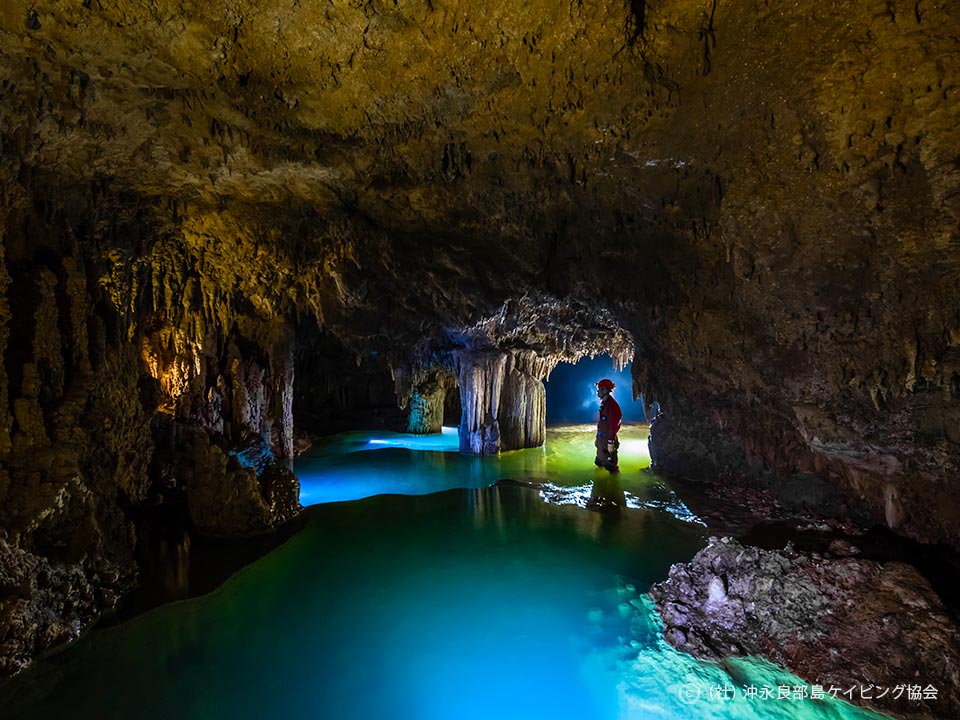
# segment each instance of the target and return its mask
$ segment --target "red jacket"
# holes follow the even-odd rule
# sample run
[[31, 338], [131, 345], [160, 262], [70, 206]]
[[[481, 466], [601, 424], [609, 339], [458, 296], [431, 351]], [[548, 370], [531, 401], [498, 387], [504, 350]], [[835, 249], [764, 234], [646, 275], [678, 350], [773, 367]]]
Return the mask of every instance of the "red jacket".
[[601, 404], [599, 414], [599, 419], [597, 427], [598, 433], [602, 434], [609, 440], [617, 440], [617, 434], [621, 426], [622, 412], [619, 405], [612, 395], [608, 395]]

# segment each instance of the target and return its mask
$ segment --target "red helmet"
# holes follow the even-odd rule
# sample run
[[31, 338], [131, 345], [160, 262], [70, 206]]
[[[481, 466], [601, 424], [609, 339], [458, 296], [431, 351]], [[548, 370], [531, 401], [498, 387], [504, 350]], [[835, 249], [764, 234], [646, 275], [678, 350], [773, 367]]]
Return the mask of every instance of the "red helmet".
[[609, 379], [605, 378], [596, 383], [596, 385], [599, 389], [603, 389], [612, 390], [615, 388], [615, 384]]

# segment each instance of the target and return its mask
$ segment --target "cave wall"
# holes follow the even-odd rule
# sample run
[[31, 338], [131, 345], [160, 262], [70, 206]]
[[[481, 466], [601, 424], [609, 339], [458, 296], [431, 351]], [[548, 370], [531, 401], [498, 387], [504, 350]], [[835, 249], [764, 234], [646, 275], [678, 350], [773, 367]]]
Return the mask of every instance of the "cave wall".
[[0, 402], [0, 675], [17, 672], [36, 654], [79, 633], [101, 611], [112, 607], [137, 579], [134, 552], [138, 509], [160, 502], [185, 503], [194, 526], [210, 533], [241, 533], [267, 529], [298, 512], [298, 485], [288, 467], [292, 457], [292, 343], [282, 323], [236, 318], [228, 330], [204, 310], [195, 263], [158, 234], [150, 205], [108, 193], [72, 197], [47, 178], [26, 173], [17, 178], [5, 173], [0, 232], [4, 294], [0, 346], [3, 362]]
[[[951, 299], [960, 288], [956, 165], [958, 68], [956, 60], [957, 6], [947, 3], [842, 3], [812, 11], [761, 4], [718, 4], [700, 73], [679, 81], [681, 95], [696, 95], [708, 113], [677, 113], [676, 140], [713, 137], [717, 144], [710, 163], [717, 169], [717, 204], [691, 232], [682, 256], [671, 260], [670, 287], [647, 311], [649, 322], [638, 334], [638, 389], [678, 415], [672, 424], [677, 445], [738, 443], [752, 471], [770, 470], [775, 482], [805, 472], [825, 478], [870, 509], [873, 519], [919, 539], [959, 542], [960, 516], [955, 483], [958, 467], [958, 308]], [[739, 36], [780, 45], [779, 59], [757, 58]], [[736, 103], [725, 94], [737, 87]]]
[[[122, 507], [146, 501], [149, 486], [148, 467], [152, 455], [151, 414], [143, 401], [150, 389], [142, 382], [138, 354], [134, 345], [112, 342], [121, 331], [116, 313], [97, 304], [89, 291], [88, 262], [62, 224], [32, 209], [9, 174], [4, 173], [4, 211], [0, 215], [5, 299], [0, 346], [4, 361], [0, 422], [0, 544], [0, 676], [18, 671], [37, 653], [72, 637], [102, 609], [112, 606], [135, 578], [132, 550], [135, 539]], [[64, 238], [62, 246], [50, 237]]]

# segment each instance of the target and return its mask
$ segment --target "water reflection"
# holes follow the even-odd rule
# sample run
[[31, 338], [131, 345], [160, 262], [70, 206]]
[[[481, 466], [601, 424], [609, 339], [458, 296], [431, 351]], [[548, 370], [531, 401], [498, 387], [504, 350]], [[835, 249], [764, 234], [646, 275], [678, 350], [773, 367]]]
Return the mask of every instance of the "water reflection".
[[139, 595], [162, 598], [165, 603], [186, 598], [191, 596], [192, 539], [186, 528], [173, 522], [166, 522], [149, 519], [141, 522], [136, 530], [138, 538], [136, 552], [139, 571]]
[[[622, 720], [693, 717], [689, 707], [678, 700], [677, 683], [689, 683], [702, 690], [728, 677], [719, 666], [694, 660], [664, 645], [649, 601], [642, 593], [675, 562], [690, 558], [704, 542], [704, 529], [658, 510], [626, 508], [592, 513], [579, 504], [546, 502], [536, 487], [502, 484], [419, 496], [383, 496], [308, 508], [304, 530], [207, 596], [163, 607], [122, 625], [89, 633], [66, 651], [40, 661], [30, 672], [0, 689], [0, 716], [24, 719], [257, 720], [267, 717], [312, 720], [451, 720], [489, 719]], [[697, 709], [697, 717], [737, 720], [766, 716], [758, 705], [733, 704]], [[829, 719], [864, 717], [831, 704], [783, 708], [778, 716]], [[608, 486], [597, 488], [599, 498], [618, 494]]]
[[[467, 457], [459, 454], [454, 430], [449, 429], [441, 436], [418, 436], [393, 433], [349, 433], [327, 439], [297, 460], [295, 470], [301, 482], [301, 504], [306, 505], [359, 499], [380, 494], [423, 494], [456, 488], [482, 488], [504, 478], [523, 482], [550, 483], [565, 487], [579, 486], [593, 482], [594, 433], [591, 427], [571, 426], [548, 429], [544, 446], [487, 457]], [[622, 429], [621, 464], [624, 478], [638, 486], [649, 484], [649, 478], [640, 472], [649, 465], [646, 440], [648, 432], [645, 426], [629, 426]]]
[[189, 593], [190, 561], [190, 552], [191, 538], [184, 530], [177, 539], [173, 541], [161, 540], [158, 555], [158, 563], [162, 569], [159, 575], [159, 580], [165, 593], [169, 597], [187, 597]]
[[611, 473], [598, 469], [595, 473], [594, 482], [586, 508], [600, 511], [607, 510], [617, 511], [626, 508], [626, 496], [620, 481], [619, 474]]

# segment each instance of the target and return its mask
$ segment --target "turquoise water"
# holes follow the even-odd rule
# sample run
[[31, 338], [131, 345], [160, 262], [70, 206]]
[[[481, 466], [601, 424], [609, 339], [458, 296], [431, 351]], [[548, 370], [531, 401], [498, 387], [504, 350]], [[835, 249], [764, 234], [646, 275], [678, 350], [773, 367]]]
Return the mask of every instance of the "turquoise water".
[[[305, 505], [359, 499], [380, 494], [418, 495], [458, 488], [482, 488], [504, 479], [535, 485], [557, 502], [563, 494], [570, 503], [591, 495], [595, 482], [609, 479], [609, 474], [594, 467], [593, 427], [589, 426], [568, 426], [549, 429], [544, 447], [504, 453], [496, 457], [467, 457], [459, 454], [456, 428], [443, 428], [442, 434], [423, 436], [395, 433], [351, 432], [328, 438], [297, 460], [295, 470], [301, 482], [301, 503]], [[646, 426], [627, 426], [621, 432], [619, 484], [627, 495], [626, 502], [629, 507], [665, 507], [676, 514], [693, 517], [680, 501], [658, 479], [642, 471], [650, 466], [647, 442], [648, 432]]]
[[[704, 543], [706, 532], [658, 480], [640, 469], [646, 463], [642, 442], [626, 446], [621, 487], [591, 467], [590, 439], [576, 433], [550, 432], [547, 450], [527, 450], [475, 462], [441, 450], [406, 450], [404, 436], [345, 435], [319, 449], [304, 483], [309, 493], [351, 496], [375, 490], [412, 493], [379, 495], [307, 507], [305, 528], [276, 550], [235, 575], [215, 593], [168, 605], [112, 628], [92, 632], [0, 690], [0, 715], [4, 718], [93, 718], [182, 719], [275, 718], [422, 720], [569, 718], [600, 720], [642, 718], [876, 718], [837, 700], [710, 699], [715, 686], [801, 684], [770, 665], [744, 659], [728, 666], [733, 677], [716, 664], [697, 661], [665, 645], [645, 589], [666, 575], [671, 563], [689, 559]], [[617, 496], [622, 491], [626, 507], [619, 511], [591, 511], [583, 506], [592, 495]], [[482, 484], [500, 474], [519, 483], [443, 490], [443, 481]], [[425, 479], [422, 486], [394, 468], [396, 464]], [[324, 472], [338, 474], [333, 488], [324, 487]]]

